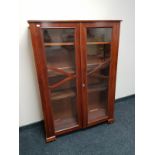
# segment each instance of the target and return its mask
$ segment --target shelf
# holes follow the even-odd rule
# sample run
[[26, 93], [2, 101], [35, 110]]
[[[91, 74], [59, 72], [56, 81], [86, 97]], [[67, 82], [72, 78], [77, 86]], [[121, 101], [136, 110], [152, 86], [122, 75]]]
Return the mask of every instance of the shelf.
[[[53, 101], [65, 99], [71, 97], [76, 97], [76, 92], [72, 90], [61, 90], [63, 91], [53, 92], [51, 94], [51, 100], [55, 100]], [[90, 86], [88, 88], [88, 93], [91, 93], [99, 91], [103, 91], [107, 90], [107, 86], [99, 85], [100, 84], [96, 85]]]
[[75, 118], [59, 118], [55, 120], [54, 119], [55, 126], [55, 130], [58, 131], [63, 129], [64, 130], [68, 128], [71, 128], [78, 125], [78, 124]]
[[87, 42], [87, 45], [98, 45], [111, 44], [111, 42]]
[[62, 99], [60, 100], [70, 97], [75, 97], [76, 95], [75, 91], [71, 90], [62, 90], [64, 91], [52, 92], [51, 95], [51, 100], [59, 100]]
[[97, 85], [88, 86], [88, 93], [96, 92], [99, 91], [103, 91], [107, 90], [108, 87], [105, 85], [101, 84], [97, 84]]
[[88, 111], [88, 123], [98, 120], [107, 116], [106, 113], [106, 109], [102, 108], [94, 108], [96, 109], [92, 109]]
[[101, 69], [103, 69], [107, 68], [110, 64], [110, 58], [106, 59], [99, 60], [97, 59], [91, 59], [93, 58], [89, 59], [88, 63], [89, 62], [87, 65], [87, 71], [88, 73], [87, 74], [88, 76], [93, 74]]
[[63, 42], [61, 43], [54, 42], [50, 43], [44, 43], [44, 46], [65, 46], [74, 45], [74, 42]]
[[64, 69], [62, 70], [67, 69], [65, 70], [70, 69], [74, 69], [75, 67], [74, 68], [75, 64], [71, 62], [67, 62], [69, 63], [62, 61], [64, 60], [54, 60], [56, 59], [52, 60], [52, 57], [47, 63], [47, 68], [50, 67], [48, 68], [53, 67], [60, 69]]
[[61, 72], [62, 69], [62, 71], [67, 73], [70, 74], [75, 74], [75, 70], [72, 70], [75, 68], [71, 67], [57, 67], [58, 70], [60, 70], [59, 72], [57, 71], [52, 70], [48, 68], [49, 67], [50, 67], [48, 64], [47, 70], [48, 72], [48, 77], [55, 77], [65, 75], [62, 73]]
[[104, 58], [100, 56], [99, 59], [97, 56], [93, 55], [89, 56], [87, 58], [87, 64], [88, 66], [95, 65], [99, 64], [110, 63], [110, 58], [108, 58], [104, 59]]
[[[67, 66], [67, 64], [59, 64], [59, 65], [63, 67], [61, 67], [57, 66], [53, 68], [55, 68], [59, 70], [60, 70], [59, 72], [57, 71], [55, 71], [51, 69], [49, 69], [51, 65], [52, 66], [56, 66], [48, 63], [47, 68], [48, 73], [48, 77], [54, 77], [58, 76], [63, 75], [61, 72], [61, 70], [69, 74], [75, 74], [76, 72], [74, 67]], [[110, 59], [100, 60], [94, 58], [90, 58], [92, 59], [89, 59], [89, 63], [87, 65], [87, 70], [93, 69], [93, 68], [98, 66], [99, 65], [103, 65], [99, 68], [104, 68], [110, 64]], [[64, 67], [62, 66], [64, 65]]]
[[[61, 90], [63, 91], [53, 92], [51, 94], [51, 100], [57, 101], [55, 100], [60, 100], [71, 97], [76, 97], [76, 92], [73, 90]], [[99, 84], [97, 85], [93, 85], [88, 87], [88, 93], [91, 93], [99, 91], [103, 91], [107, 90], [107, 86], [105, 85], [106, 86]]]
[[[53, 92], [51, 94], [51, 100], [57, 101], [55, 100], [60, 100], [71, 97], [76, 97], [76, 92], [72, 90], [61, 90], [63, 91]], [[99, 91], [103, 91], [107, 90], [107, 86], [99, 85], [100, 84], [96, 85], [90, 86], [88, 88], [88, 93], [91, 93]]]
[[102, 75], [94, 73], [93, 74], [89, 76], [92, 78], [101, 79], [101, 80], [108, 79], [110, 77], [107, 75]]
[[[102, 65], [103, 63], [103, 67], [100, 68], [106, 67], [110, 62], [110, 59], [108, 59], [104, 61], [100, 62], [102, 61], [98, 61], [97, 63], [96, 59], [92, 59], [90, 64], [90, 61], [88, 65], [87, 63], [87, 70], [88, 70], [92, 69], [98, 65]], [[57, 68], [59, 70], [61, 70], [67, 73], [71, 74], [75, 74], [76, 70], [75, 72], [75, 68], [67, 66], [63, 67], [54, 67]], [[47, 65], [48, 77], [54, 77], [62, 75], [64, 75], [60, 73], [50, 69], [48, 69], [48, 67], [53, 66], [49, 64]]]
[[[44, 43], [44, 46], [61, 46], [70, 45], [74, 45], [74, 42], [63, 42], [59, 43], [55, 42], [52, 42], [48, 43]], [[87, 42], [87, 45], [98, 45], [111, 44], [111, 42]]]

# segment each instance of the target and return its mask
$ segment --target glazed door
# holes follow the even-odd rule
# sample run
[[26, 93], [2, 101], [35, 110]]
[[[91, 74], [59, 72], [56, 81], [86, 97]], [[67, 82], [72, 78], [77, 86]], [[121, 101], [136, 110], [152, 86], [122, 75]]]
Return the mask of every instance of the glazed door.
[[45, 23], [47, 24], [42, 24], [41, 28], [42, 38], [44, 46], [44, 51], [46, 63], [46, 67], [48, 80], [48, 85], [50, 97], [50, 105], [54, 121], [55, 133], [58, 134], [64, 132], [68, 132], [69, 130], [73, 130], [81, 127], [81, 116], [80, 97], [81, 99], [80, 92], [80, 69], [79, 46], [79, 24], [59, 24]]
[[82, 51], [83, 55], [82, 56], [83, 76], [82, 80], [83, 90], [83, 99], [86, 104], [85, 104], [83, 108], [85, 109], [84, 121], [85, 126], [90, 126], [98, 123], [108, 119], [110, 115], [110, 109], [109, 105], [110, 89], [110, 85], [109, 85], [111, 81], [110, 76], [110, 66], [112, 59], [111, 55], [112, 53], [112, 40], [113, 26], [114, 25], [100, 22], [98, 23], [89, 23], [81, 24], [82, 34], [81, 41], [83, 44]]

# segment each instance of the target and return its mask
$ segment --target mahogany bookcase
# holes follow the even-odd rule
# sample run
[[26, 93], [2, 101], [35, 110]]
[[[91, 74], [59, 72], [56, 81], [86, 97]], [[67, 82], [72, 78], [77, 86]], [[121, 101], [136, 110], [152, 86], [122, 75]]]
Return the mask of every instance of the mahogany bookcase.
[[46, 135], [46, 141], [49, 142], [55, 140], [56, 136], [84, 128], [85, 128], [104, 122], [112, 123], [114, 120], [114, 110], [115, 92], [116, 76], [117, 62], [119, 39], [120, 20], [76, 21], [47, 21], [31, 20], [28, 21], [30, 30], [34, 54], [39, 86], [40, 90]]

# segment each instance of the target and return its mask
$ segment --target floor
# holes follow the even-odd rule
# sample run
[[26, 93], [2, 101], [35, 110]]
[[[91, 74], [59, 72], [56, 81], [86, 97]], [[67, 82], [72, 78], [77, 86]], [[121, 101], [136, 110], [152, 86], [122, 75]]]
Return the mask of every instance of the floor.
[[59, 137], [56, 141], [49, 143], [45, 143], [44, 136], [43, 124], [42, 123], [24, 128], [20, 129], [19, 138], [20, 146], [20, 155], [134, 155], [135, 146], [135, 99], [133, 95], [131, 97], [120, 100], [115, 104], [115, 117], [116, 121], [110, 125], [105, 123], [91, 128], [79, 131], [74, 132], [70, 134]]

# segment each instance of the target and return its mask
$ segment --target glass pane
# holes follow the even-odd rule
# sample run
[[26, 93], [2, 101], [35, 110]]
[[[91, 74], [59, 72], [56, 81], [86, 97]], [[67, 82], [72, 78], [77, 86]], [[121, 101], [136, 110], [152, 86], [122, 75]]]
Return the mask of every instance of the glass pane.
[[[110, 61], [111, 47], [111, 43], [105, 43], [105, 41], [111, 41], [111, 28], [88, 28], [87, 33], [87, 42], [92, 41], [97, 41], [93, 44], [87, 44], [87, 78], [88, 96], [87, 94], [88, 100], [88, 123], [95, 121], [100, 120], [107, 116], [107, 110], [108, 88]], [[98, 45], [98, 41], [100, 41], [104, 42]]]
[[89, 92], [88, 96], [89, 107], [88, 112], [88, 123], [104, 118], [106, 115], [107, 117], [107, 90], [103, 91], [101, 90], [99, 91], [95, 91], [92, 96], [91, 92], [90, 94]]
[[49, 75], [56, 74], [56, 73], [59, 74], [60, 72], [54, 70], [50, 70], [50, 67], [54, 67], [58, 69], [60, 69], [68, 73], [75, 73], [75, 50], [74, 46], [70, 45], [68, 47], [68, 45], [66, 46], [57, 46], [45, 47], [46, 57], [47, 65], [49, 69], [48, 70]]
[[51, 105], [53, 109], [54, 118], [55, 128], [57, 132], [57, 130], [61, 130], [63, 129], [72, 127], [76, 125], [77, 125], [77, 119], [76, 102], [76, 81], [74, 80], [71, 81], [66, 83], [60, 87], [51, 91]]
[[51, 93], [50, 95], [51, 101], [51, 106], [53, 110], [55, 129], [56, 131], [65, 129], [73, 127], [78, 125], [77, 109], [76, 104], [77, 106], [77, 103], [76, 78], [75, 77], [76, 73], [75, 62], [75, 57], [74, 36], [74, 29], [55, 29], [51, 28], [53, 29], [43, 29], [44, 43], [45, 49], [45, 53], [47, 65], [48, 81], [49, 88]]
[[103, 61], [105, 61], [109, 59], [110, 59], [110, 55], [111, 45], [109, 44], [105, 44], [101, 45], [95, 44], [97, 45], [87, 45], [87, 62], [89, 66], [97, 64], [96, 65], [100, 64], [98, 63], [103, 63]]
[[43, 32], [44, 38], [44, 42], [74, 42], [74, 29], [60, 29], [62, 28], [58, 29], [53, 28], [55, 29], [50, 28], [52, 29], [44, 29]]
[[87, 28], [87, 41], [90, 42], [110, 42], [111, 40], [112, 28]]
[[90, 75], [88, 71], [88, 75], [89, 74], [87, 78], [88, 86], [88, 122], [95, 121], [97, 119], [101, 119], [107, 115], [107, 98], [108, 88], [109, 64], [108, 66], [98, 69], [99, 70], [91, 74]]

